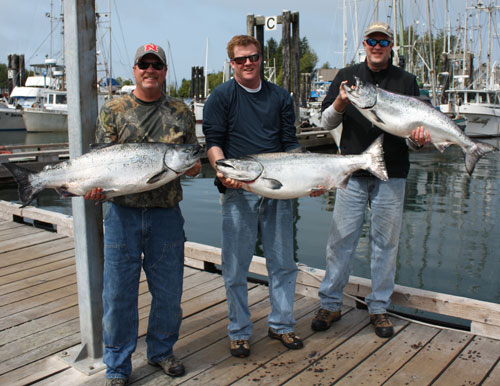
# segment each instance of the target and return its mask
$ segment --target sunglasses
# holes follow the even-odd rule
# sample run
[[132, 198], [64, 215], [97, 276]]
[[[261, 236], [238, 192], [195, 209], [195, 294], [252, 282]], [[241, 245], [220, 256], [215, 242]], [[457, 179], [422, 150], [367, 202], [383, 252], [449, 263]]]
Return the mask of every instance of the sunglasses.
[[138, 62], [137, 65], [139, 69], [144, 70], [148, 69], [151, 65], [155, 70], [160, 70], [164, 69], [165, 65], [163, 63], [159, 62]]
[[257, 62], [259, 59], [259, 54], [253, 54], [253, 55], [237, 57], [236, 57], [231, 60], [238, 64], [245, 64], [248, 58], [253, 64], [253, 62]]
[[382, 39], [378, 40], [373, 38], [369, 38], [364, 41], [369, 45], [369, 46], [374, 47], [378, 44], [377, 43], [381, 46], [379, 47], [387, 47], [390, 45], [391, 41], [386, 39]]

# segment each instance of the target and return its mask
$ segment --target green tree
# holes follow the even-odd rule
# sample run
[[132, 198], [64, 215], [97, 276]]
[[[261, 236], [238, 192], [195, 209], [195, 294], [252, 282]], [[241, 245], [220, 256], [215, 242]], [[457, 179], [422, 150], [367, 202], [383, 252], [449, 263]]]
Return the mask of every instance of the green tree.
[[178, 96], [184, 98], [189, 98], [191, 93], [191, 80], [182, 79], [181, 85], [178, 90]]

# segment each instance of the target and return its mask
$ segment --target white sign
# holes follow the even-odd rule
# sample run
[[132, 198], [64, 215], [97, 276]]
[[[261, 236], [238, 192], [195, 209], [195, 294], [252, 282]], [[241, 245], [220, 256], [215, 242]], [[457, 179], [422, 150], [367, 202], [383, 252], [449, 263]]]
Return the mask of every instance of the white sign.
[[277, 16], [269, 16], [265, 18], [265, 30], [268, 31], [274, 30], [277, 29]]

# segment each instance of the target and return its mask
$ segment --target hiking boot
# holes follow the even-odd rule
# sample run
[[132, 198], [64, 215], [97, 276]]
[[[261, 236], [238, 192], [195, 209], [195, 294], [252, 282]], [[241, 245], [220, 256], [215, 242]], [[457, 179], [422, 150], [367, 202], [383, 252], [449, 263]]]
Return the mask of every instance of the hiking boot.
[[153, 362], [148, 359], [148, 363], [153, 366], [161, 367], [166, 374], [172, 377], [179, 377], [185, 375], [185, 368], [181, 361], [177, 359], [174, 355], [170, 355], [169, 357], [165, 358], [159, 362]]
[[340, 320], [341, 316], [341, 311], [331, 311], [321, 308], [316, 312], [311, 324], [311, 328], [315, 331], [324, 331], [330, 328], [331, 324], [336, 321]]
[[381, 314], [374, 314], [370, 315], [370, 321], [374, 326], [376, 335], [380, 337], [385, 338], [391, 337], [394, 333], [392, 322], [389, 319], [387, 313]]
[[107, 378], [106, 381], [105, 385], [108, 386], [123, 386], [127, 384], [127, 380], [122, 378]]
[[299, 349], [303, 348], [303, 343], [301, 339], [293, 332], [286, 333], [282, 334], [277, 333], [271, 328], [269, 328], [268, 332], [268, 336], [271, 338], [280, 340], [284, 346], [290, 349]]
[[231, 355], [236, 357], [243, 358], [248, 357], [250, 354], [250, 347], [248, 341], [249, 340], [232, 340], [230, 343], [230, 351]]

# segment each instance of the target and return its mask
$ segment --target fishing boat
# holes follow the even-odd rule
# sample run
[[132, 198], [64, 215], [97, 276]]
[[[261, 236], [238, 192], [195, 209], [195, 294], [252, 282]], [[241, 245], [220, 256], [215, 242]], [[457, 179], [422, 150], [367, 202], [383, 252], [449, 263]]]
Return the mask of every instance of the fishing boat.
[[24, 109], [22, 114], [25, 125], [28, 132], [63, 132], [68, 130], [68, 115], [67, 96], [66, 91], [56, 90], [51, 90], [47, 91], [42, 101], [30, 107]]
[[13, 108], [8, 107], [6, 103], [0, 106], [0, 131], [9, 130], [24, 130], [25, 128], [21, 110]]
[[450, 89], [445, 91], [447, 95], [447, 103], [440, 105], [440, 110], [444, 113], [454, 116], [461, 116], [465, 118], [466, 124], [465, 132], [469, 135], [476, 136], [496, 136], [500, 135], [500, 90], [488, 89], [479, 90], [475, 89]]

